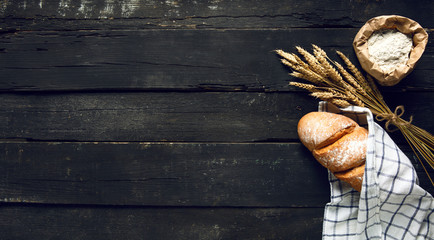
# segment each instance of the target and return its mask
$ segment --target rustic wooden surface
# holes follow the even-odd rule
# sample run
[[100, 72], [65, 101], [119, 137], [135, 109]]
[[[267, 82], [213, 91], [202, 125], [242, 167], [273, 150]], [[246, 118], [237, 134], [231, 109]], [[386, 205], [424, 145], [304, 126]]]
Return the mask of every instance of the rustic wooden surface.
[[[329, 200], [327, 173], [300, 143], [296, 133], [296, 125], [301, 116], [317, 109], [317, 101], [302, 91], [288, 86], [288, 70], [280, 64], [273, 50], [280, 48], [292, 52], [297, 44], [309, 50], [312, 43], [322, 46], [333, 59], [335, 50], [346, 53], [353, 62], [357, 60], [351, 46], [355, 34], [367, 20], [378, 15], [399, 14], [416, 20], [432, 35], [434, 5], [433, 1], [378, 1], [370, 0], [348, 1], [276, 1], [245, 1], [211, 0], [207, 1], [89, 0], [4, 0], [0, 4], [0, 239], [321, 239], [323, 207]], [[413, 73], [396, 86], [381, 89], [389, 106], [405, 105], [405, 119], [412, 115], [416, 125], [433, 133], [434, 51], [431, 38], [424, 54]], [[413, 162], [423, 187], [434, 195], [434, 189], [416, 158], [399, 133], [391, 133], [394, 139]]]

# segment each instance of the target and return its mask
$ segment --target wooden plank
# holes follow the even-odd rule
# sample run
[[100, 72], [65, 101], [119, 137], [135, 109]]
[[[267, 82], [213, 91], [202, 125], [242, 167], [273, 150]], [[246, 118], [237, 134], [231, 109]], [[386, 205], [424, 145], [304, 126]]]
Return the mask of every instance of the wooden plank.
[[0, 230], [2, 239], [56, 239], [60, 237], [65, 240], [74, 239], [102, 239], [106, 240], [115, 239], [175, 239], [179, 240], [202, 239], [212, 240], [225, 239], [321, 239], [323, 208], [317, 208], [252, 208], [159, 208], [75, 207], [43, 206], [12, 206], [0, 207]]
[[306, 27], [355, 26], [359, 27], [371, 17], [390, 14], [396, 14], [406, 16], [415, 19], [428, 28], [432, 27], [433, 20], [434, 4], [429, 0], [421, 0], [416, 4], [409, 4], [406, 0], [386, 1], [343, 1], [337, 2], [332, 0], [316, 1], [277, 0], [263, 1], [232, 1], [228, 0], [184, 1], [141, 1], [137, 0], [119, 1], [107, 1], [89, 0], [85, 1], [57, 0], [10, 0], [3, 3], [0, 9], [0, 17], [29, 18], [38, 18], [42, 17], [72, 19], [135, 19], [134, 27], [166, 27], [177, 28], [182, 27], [199, 28], [203, 27], [210, 28], [230, 27], [235, 28], [271, 28]]
[[4, 143], [0, 145], [1, 173], [0, 194], [2, 202], [17, 202], [71, 204], [177, 206], [221, 206], [302, 207], [320, 207], [329, 201], [329, 190], [326, 170], [312, 158], [311, 153], [299, 144], [188, 144], [166, 143], [36, 143], [21, 142], [23, 143]]
[[209, 93], [179, 93], [175, 92], [119, 93], [110, 93], [30, 94], [23, 95], [6, 94], [0, 95], [0, 118], [5, 123], [0, 125], [0, 138], [22, 138], [36, 140], [101, 141], [190, 141], [198, 142], [205, 141], [225, 141], [234, 142], [257, 141], [268, 141], [278, 139], [297, 139], [296, 126], [299, 119], [306, 113], [317, 108], [315, 101], [305, 94], [253, 93], [221, 93], [217, 92]]
[[[131, 92], [127, 93], [106, 92], [102, 93], [61, 93], [39, 94], [0, 94], [0, 139], [54, 140], [65, 141], [168, 141], [209, 142], [298, 141], [296, 127], [299, 120], [303, 115], [317, 109], [317, 101], [305, 93], [256, 93], [234, 92]], [[432, 92], [408, 92], [406, 93], [392, 93], [387, 96], [386, 101], [392, 109], [398, 105], [404, 104], [406, 111], [405, 119], [412, 114], [416, 125], [430, 132], [434, 132], [434, 124], [428, 116], [433, 116], [433, 109], [429, 103], [434, 102]]]
[[[21, 31], [0, 35], [0, 90], [7, 91], [84, 90], [148, 90], [218, 91], [292, 91], [296, 88], [288, 86], [290, 70], [282, 65], [273, 50], [278, 49], [294, 52], [297, 44], [310, 50], [312, 42], [324, 48], [334, 60], [339, 60], [334, 51], [339, 50], [348, 55], [353, 62], [358, 64], [351, 45], [357, 29], [293, 29], [289, 30], [154, 30], [127, 31], [123, 30], [51, 31]], [[433, 90], [434, 45], [431, 41], [413, 73], [394, 88], [385, 88], [384, 91], [418, 90]]]
[[[323, 207], [329, 200], [329, 187], [327, 179], [327, 171], [316, 161], [305, 147], [296, 143], [253, 144], [157, 143], [109, 143], [87, 142], [74, 143], [56, 142], [10, 142], [0, 144], [0, 201], [11, 203], [31, 203], [80, 205], [85, 204], [128, 206], [177, 206], [260, 207]], [[403, 149], [414, 163], [423, 188], [434, 194], [434, 191], [420, 165], [416, 161], [410, 149]]]

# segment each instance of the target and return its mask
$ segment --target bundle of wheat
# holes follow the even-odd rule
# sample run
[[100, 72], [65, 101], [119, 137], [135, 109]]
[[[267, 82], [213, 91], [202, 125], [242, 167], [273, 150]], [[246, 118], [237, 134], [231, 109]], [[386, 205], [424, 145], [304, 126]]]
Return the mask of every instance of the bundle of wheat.
[[[330, 102], [340, 107], [347, 107], [351, 105], [366, 107], [370, 109], [378, 121], [386, 121], [385, 125], [386, 131], [394, 131], [399, 129], [402, 133], [416, 155], [433, 186], [434, 183], [420, 157], [421, 156], [434, 170], [434, 136], [428, 132], [412, 124], [412, 116], [408, 122], [400, 117], [404, 114], [404, 106], [399, 106], [392, 112], [385, 102], [381, 93], [370, 75], [364, 76], [352, 62], [341, 52], [336, 52], [345, 64], [346, 68], [337, 62], [330, 59], [324, 50], [313, 44], [313, 54], [300, 47], [296, 47], [297, 51], [304, 59], [293, 53], [288, 53], [282, 50], [276, 50], [276, 52], [281, 58], [281, 62], [293, 70], [289, 75], [306, 80], [310, 83], [290, 82], [290, 85], [310, 91], [310, 95], [319, 99]], [[392, 129], [393, 124], [396, 128]]]

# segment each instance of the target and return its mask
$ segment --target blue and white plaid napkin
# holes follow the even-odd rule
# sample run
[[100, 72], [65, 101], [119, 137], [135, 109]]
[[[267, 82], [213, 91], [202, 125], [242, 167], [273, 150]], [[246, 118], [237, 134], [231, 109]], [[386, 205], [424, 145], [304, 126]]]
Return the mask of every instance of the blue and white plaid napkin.
[[348, 184], [337, 179], [329, 171], [329, 178], [331, 189], [331, 201], [325, 207], [323, 230], [323, 240], [364, 239], [400, 239], [429, 239], [434, 240], [434, 200], [432, 196], [418, 185], [418, 178], [411, 162], [396, 145], [386, 132], [374, 121], [372, 113], [366, 108], [352, 106], [344, 109], [340, 109], [326, 102], [320, 102], [318, 111], [324, 111], [338, 113], [348, 116], [369, 130], [365, 171], [362, 189], [360, 193], [352, 189]]

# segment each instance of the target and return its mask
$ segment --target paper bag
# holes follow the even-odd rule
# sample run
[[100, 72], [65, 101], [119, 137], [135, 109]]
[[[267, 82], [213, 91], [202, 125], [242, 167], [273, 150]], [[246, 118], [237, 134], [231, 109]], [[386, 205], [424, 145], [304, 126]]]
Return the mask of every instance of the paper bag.
[[[363, 69], [377, 80], [380, 85], [387, 86], [392, 86], [398, 83], [414, 69], [415, 65], [422, 55], [425, 49], [425, 47], [428, 41], [428, 34], [417, 22], [405, 17], [394, 15], [385, 15], [373, 18], [366, 22], [356, 35], [353, 44], [354, 50]], [[405, 65], [401, 65], [390, 72], [385, 72], [370, 58], [368, 50], [368, 44], [367, 42], [369, 38], [376, 30], [393, 29], [412, 36], [413, 44], [413, 48], [410, 53], [409, 59]]]

